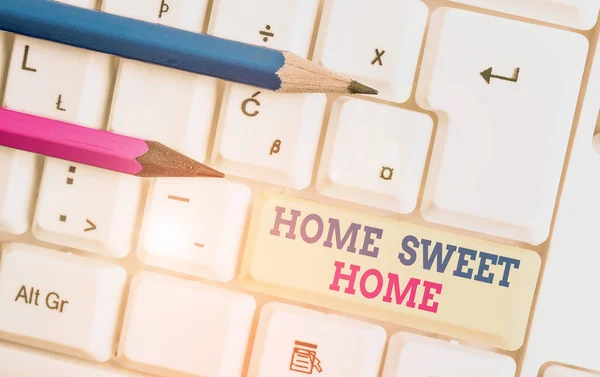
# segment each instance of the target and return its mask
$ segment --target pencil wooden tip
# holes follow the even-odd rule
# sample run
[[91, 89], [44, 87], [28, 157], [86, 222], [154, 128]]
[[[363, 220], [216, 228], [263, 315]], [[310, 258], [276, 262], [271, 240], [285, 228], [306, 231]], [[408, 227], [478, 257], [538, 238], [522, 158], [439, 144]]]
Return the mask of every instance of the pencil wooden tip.
[[196, 171], [196, 176], [199, 177], [205, 177], [224, 178], [225, 174], [221, 172], [199, 163], [199, 167]]
[[190, 158], [180, 153], [157, 142], [150, 141], [145, 141], [149, 149], [135, 160], [142, 166], [142, 171], [136, 175], [143, 177], [210, 177], [223, 178], [224, 174]]
[[348, 92], [352, 94], [371, 94], [376, 95], [378, 94], [378, 90], [372, 88], [358, 82], [354, 80], [352, 80], [349, 85], [348, 88]]

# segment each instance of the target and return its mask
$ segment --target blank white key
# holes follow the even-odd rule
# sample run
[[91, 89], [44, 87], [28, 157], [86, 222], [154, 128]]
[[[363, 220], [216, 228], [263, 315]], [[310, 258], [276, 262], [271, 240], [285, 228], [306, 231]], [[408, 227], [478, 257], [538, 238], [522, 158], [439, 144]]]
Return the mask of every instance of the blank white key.
[[598, 298], [598, 268], [600, 261], [598, 250], [598, 214], [600, 210], [600, 156], [594, 146], [599, 136], [595, 130], [600, 112], [600, 49], [596, 48], [594, 63], [589, 80], [568, 164], [542, 277], [539, 284], [537, 299], [522, 360], [521, 377], [537, 377], [539, 369], [547, 363], [562, 363], [600, 372], [600, 327], [597, 322], [600, 317], [600, 302]]
[[[108, 130], [127, 135], [160, 142], [199, 161], [204, 161], [210, 132], [214, 118], [217, 90], [217, 79], [126, 59], [120, 59], [119, 70], [116, 81], [108, 125]], [[202, 32], [207, 8], [208, 1], [158, 0], [151, 1], [141, 0], [133, 1], [109, 0], [103, 2], [103, 11], [151, 22], [155, 22], [195, 32]]]
[[265, 305], [261, 313], [247, 377], [293, 377], [301, 375], [308, 375], [358, 377], [377, 377], [386, 339], [385, 330], [379, 326], [335, 315], [323, 313], [290, 305], [272, 302]]
[[280, 94], [237, 84], [230, 84], [225, 91], [212, 158], [212, 167], [229, 174], [299, 189], [307, 187], [310, 183], [327, 98], [321, 94]]
[[55, 1], [72, 5], [86, 8], [91, 9], [96, 9], [96, 5], [100, 2], [97, 0], [57, 0]]
[[[8, 68], [8, 64], [10, 59], [10, 53], [12, 46], [12, 34], [2, 31], [0, 31], [0, 89], [4, 89], [4, 83], [6, 69]], [[0, 90], [0, 94], [2, 91]]]
[[202, 32], [204, 26], [206, 13], [209, 1], [207, 0], [131, 0], [127, 1], [117, 0], [103, 0], [102, 5], [102, 11], [122, 16], [182, 29], [194, 32]]
[[34, 154], [29, 153], [4, 147], [0, 147], [0, 185], [0, 232], [4, 232], [12, 234], [23, 234], [29, 229], [34, 202], [36, 167], [37, 160]]
[[514, 377], [516, 366], [514, 360], [507, 356], [493, 353], [415, 334], [401, 332], [391, 336], [382, 377], [484, 377]]
[[132, 281], [128, 303], [119, 346], [118, 358], [125, 366], [165, 376], [239, 377], [244, 359], [250, 329], [255, 308], [255, 302], [252, 296], [210, 286], [204, 284], [146, 272], [141, 272]]
[[220, 37], [276, 49], [282, 49], [307, 57], [312, 38], [315, 21], [319, 6], [319, 0], [257, 0], [249, 1], [227, 0], [214, 0], [208, 33]]
[[427, 115], [385, 105], [346, 97], [342, 97], [334, 102], [327, 132], [327, 136], [318, 176], [317, 187], [321, 194], [332, 197], [408, 214], [415, 208], [428, 151], [433, 125], [432, 119]]
[[514, 0], [510, 1], [502, 0], [450, 0], [456, 2], [486, 8], [515, 15], [539, 20], [585, 30], [591, 29], [595, 25], [600, 7], [600, 0]]
[[421, 213], [429, 221], [538, 245], [545, 241], [548, 235], [572, 124], [588, 47], [587, 40], [578, 34], [460, 10], [441, 8], [434, 13], [420, 76], [417, 99], [421, 106], [436, 111], [440, 116]]
[[33, 225], [33, 231], [36, 237], [41, 240], [93, 252], [121, 258], [129, 254], [132, 249], [134, 230], [140, 200], [141, 178], [51, 158], [46, 158]]
[[138, 245], [138, 256], [144, 263], [201, 277], [222, 281], [230, 281], [233, 277], [251, 196], [251, 190], [245, 185], [224, 180], [204, 179], [156, 179], [147, 201], [140, 241]]
[[8, 340], [54, 351], [104, 362], [110, 359], [113, 353], [113, 345], [126, 274], [122, 267], [66, 253], [19, 243], [3, 244], [0, 267], [0, 337]]
[[42, 376], [55, 377], [148, 377], [151, 376], [124, 369], [116, 368], [102, 364], [90, 362], [57, 354], [20, 346], [3, 342], [0, 342], [0, 364], [2, 368], [3, 377], [38, 377]]
[[552, 365], [544, 371], [543, 377], [598, 377], [600, 374], [587, 372], [561, 366], [556, 365]]
[[378, 89], [380, 98], [403, 103], [410, 97], [428, 15], [428, 8], [421, 0], [384, 0], [368, 2], [361, 0], [326, 0], [321, 20], [314, 60], [334, 71], [346, 73], [354, 79]]

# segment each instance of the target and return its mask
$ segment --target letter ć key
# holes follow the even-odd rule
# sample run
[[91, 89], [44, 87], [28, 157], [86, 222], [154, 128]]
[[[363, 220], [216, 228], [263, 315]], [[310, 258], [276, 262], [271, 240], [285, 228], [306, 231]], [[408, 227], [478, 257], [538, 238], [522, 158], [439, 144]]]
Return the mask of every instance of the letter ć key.
[[242, 266], [242, 284], [249, 289], [328, 308], [364, 315], [377, 319], [507, 350], [516, 350], [522, 345], [541, 262], [539, 256], [533, 251], [471, 238], [384, 218], [374, 217], [343, 209], [337, 209], [309, 201], [278, 195], [265, 195], [256, 202]]

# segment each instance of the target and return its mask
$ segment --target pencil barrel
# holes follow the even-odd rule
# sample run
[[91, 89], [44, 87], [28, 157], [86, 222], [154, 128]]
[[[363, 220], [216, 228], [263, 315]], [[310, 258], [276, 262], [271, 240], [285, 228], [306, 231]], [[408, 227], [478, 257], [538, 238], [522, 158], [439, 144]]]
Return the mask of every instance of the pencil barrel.
[[0, 145], [21, 150], [110, 170], [127, 174], [136, 175], [142, 171], [142, 165], [135, 159], [147, 152], [148, 146], [146, 142], [142, 140], [50, 119], [0, 108]]
[[19, 34], [149, 63], [273, 90], [281, 88], [281, 81], [276, 72], [286, 63], [282, 52], [275, 50], [174, 28], [46, 0], [0, 0], [0, 29]]

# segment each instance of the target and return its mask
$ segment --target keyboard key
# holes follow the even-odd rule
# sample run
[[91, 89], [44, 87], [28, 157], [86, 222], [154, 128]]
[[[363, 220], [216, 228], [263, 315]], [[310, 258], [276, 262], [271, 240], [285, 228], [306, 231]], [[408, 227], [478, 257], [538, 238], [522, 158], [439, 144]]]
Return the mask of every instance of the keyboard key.
[[212, 158], [212, 167], [224, 173], [298, 189], [306, 188], [310, 184], [326, 103], [325, 94], [282, 94], [260, 90], [247, 86], [236, 84], [230, 84], [225, 91]]
[[82, 7], [90, 9], [96, 9], [96, 6], [98, 2], [98, 0], [56, 0], [56, 1], [80, 7]]
[[[126, 59], [120, 59], [119, 72], [117, 76], [108, 126], [109, 130], [126, 135], [160, 142], [199, 161], [204, 161], [214, 115], [217, 96], [217, 79]], [[110, 0], [103, 2], [103, 10], [110, 13], [151, 22], [155, 22], [195, 32], [202, 32], [207, 8], [208, 1], [184, 1], [180, 0], [156, 1], [139, 0], [135, 1]]]
[[4, 99], [4, 107], [37, 115], [96, 128], [104, 128], [106, 110], [109, 104], [112, 76], [110, 56], [57, 43], [16, 35], [14, 41]]
[[109, 360], [113, 353], [113, 345], [126, 276], [126, 271], [120, 266], [52, 250], [19, 243], [3, 244], [0, 268], [0, 337], [12, 341], [71, 355], [82, 357], [102, 362]]
[[354, 79], [378, 89], [380, 98], [403, 103], [410, 97], [428, 15], [428, 7], [420, 0], [388, 0], [372, 2], [365, 2], [361, 0], [327, 0], [323, 10], [314, 60], [334, 71], [346, 73]]
[[543, 377], [598, 377], [600, 374], [586, 372], [573, 369], [561, 366], [556, 365], [552, 365], [545, 370]]
[[163, 376], [180, 375], [210, 377], [236, 377], [240, 376], [255, 308], [255, 302], [252, 296], [205, 285], [199, 282], [189, 281], [147, 272], [140, 272], [132, 281], [128, 303], [119, 347], [118, 358], [125, 366]]
[[34, 202], [34, 197], [36, 186], [36, 155], [4, 147], [0, 147], [0, 165], [2, 168], [0, 171], [0, 232], [4, 232], [12, 234], [23, 234], [29, 229]]
[[234, 277], [238, 253], [250, 202], [251, 190], [245, 185], [224, 180], [200, 179], [156, 179], [147, 201], [140, 241], [138, 247], [138, 257], [147, 264], [196, 276], [222, 281], [229, 281]]
[[[123, 369], [119, 369], [103, 364], [89, 362], [56, 354], [19, 346], [15, 344], [11, 344], [0, 342], [0, 363], [4, 377], [38, 377], [42, 376], [59, 377], [151, 377], [147, 375]], [[52, 374], [48, 374], [50, 370]]]
[[209, 0], [131, 0], [127, 1], [115, 0], [103, 0], [102, 5], [102, 11], [109, 13], [150, 22], [200, 33], [203, 31]]
[[[32, 154], [3, 147], [0, 147], [0, 183], [0, 232], [15, 234], [23, 234], [28, 230], [30, 225], [35, 191], [36, 165], [36, 157]], [[0, 31], [0, 94], [4, 86], [5, 70], [8, 64], [10, 51], [9, 34]]]
[[142, 180], [136, 177], [52, 158], [46, 158], [33, 225], [34, 235], [41, 240], [119, 258], [127, 256], [133, 248], [134, 232], [140, 201], [140, 193]]
[[507, 356], [484, 351], [445, 341], [404, 332], [400, 332], [391, 337], [384, 368], [383, 377], [428, 377], [432, 376], [441, 377], [514, 377], [516, 366], [514, 360]]
[[403, 213], [409, 213], [415, 209], [428, 152], [433, 125], [432, 119], [427, 115], [385, 105], [346, 97], [342, 97], [334, 102], [329, 122], [326, 140], [317, 183], [318, 190], [323, 195]]
[[569, 139], [588, 47], [587, 40], [578, 34], [460, 10], [441, 8], [434, 12], [420, 76], [417, 99], [421, 106], [441, 114], [420, 213], [428, 221], [537, 245], [547, 239]]
[[600, 1], [596, 0], [520, 0], [516, 1], [496, 0], [450, 0], [456, 2], [486, 8], [519, 16], [526, 17], [579, 29], [588, 30], [595, 25], [600, 7]]
[[541, 260], [535, 252], [461, 236], [394, 220], [390, 218], [380, 218], [281, 195], [266, 195], [258, 201], [254, 210], [242, 270], [241, 283], [250, 289], [307, 303], [352, 313], [509, 350], [517, 350], [522, 344]]
[[208, 33], [219, 37], [271, 48], [285, 50], [295, 53], [303, 57], [307, 57], [312, 39], [313, 31], [319, 6], [319, 0], [255, 0], [251, 1], [223, 0], [216, 0], [213, 4]]
[[[3, 103], [4, 107], [66, 121], [70, 121], [100, 129], [104, 122], [104, 112], [108, 104], [109, 92], [111, 83], [110, 60], [108, 56], [63, 45], [16, 35], [12, 47], [12, 58], [8, 61], [8, 54], [4, 54], [6, 37], [4, 32], [0, 38], [0, 77], [4, 77], [4, 65], [8, 63], [8, 74]], [[9, 168], [0, 170], [0, 231], [18, 234], [24, 233], [29, 228], [32, 205], [35, 193], [35, 180], [37, 173], [35, 155], [20, 151], [9, 151], [5, 149], [0, 154], [0, 164]], [[96, 1], [76, 0], [63, 2], [75, 5], [94, 8]]]
[[593, 146], [593, 140], [598, 137], [596, 128], [600, 111], [600, 49], [596, 48], [594, 62], [586, 90], [586, 94], [573, 142], [554, 225], [552, 237], [549, 244], [543, 275], [539, 287], [526, 347], [524, 347], [520, 377], [536, 376], [541, 367], [548, 363], [562, 363], [600, 372], [600, 359], [597, 354], [600, 347], [600, 327], [598, 321], [600, 310], [598, 303], [598, 284], [597, 279], [600, 254], [595, 250], [598, 239], [597, 217], [600, 212], [600, 156]]
[[12, 34], [2, 31], [0, 33], [0, 93], [4, 92], [1, 89], [3, 89], [5, 84], [4, 80], [6, 76], [5, 77], [6, 70], [8, 66], [10, 56], [10, 52], [12, 47]]
[[247, 377], [291, 377], [303, 374], [330, 376], [359, 377], [377, 377], [386, 339], [386, 333], [382, 327], [335, 315], [323, 313], [290, 305], [271, 302], [264, 306], [261, 313]]

